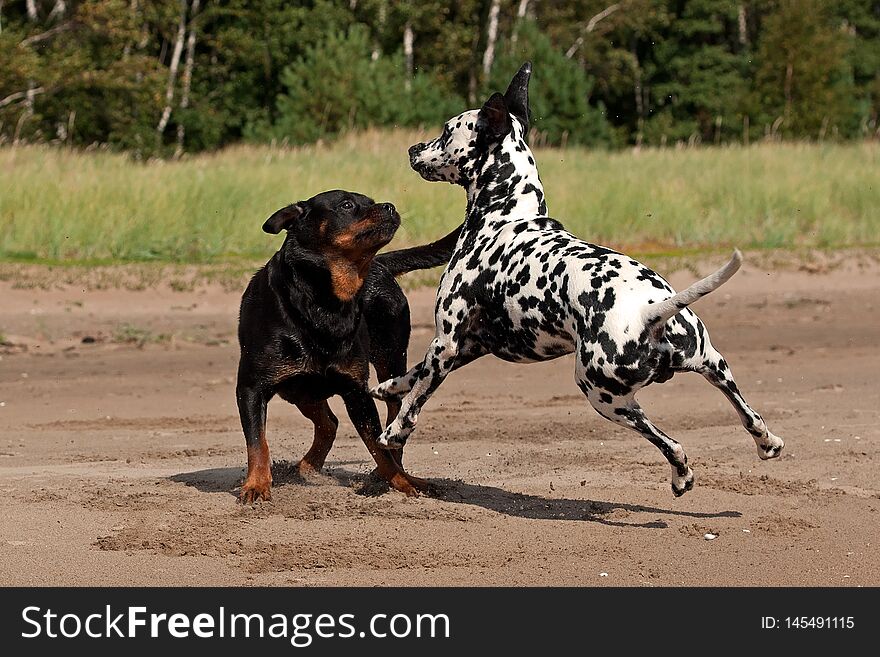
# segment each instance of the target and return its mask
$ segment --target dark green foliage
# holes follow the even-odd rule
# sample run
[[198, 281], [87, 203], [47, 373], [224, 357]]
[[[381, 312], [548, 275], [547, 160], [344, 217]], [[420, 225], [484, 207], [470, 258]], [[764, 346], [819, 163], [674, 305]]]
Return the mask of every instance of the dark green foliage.
[[75, 7], [75, 19], [52, 21], [42, 25], [38, 31], [28, 29], [24, 20], [6, 25], [0, 41], [0, 103], [11, 94], [33, 90], [32, 104], [26, 97], [0, 108], [0, 133], [3, 137], [37, 141], [55, 140], [80, 145], [106, 142], [134, 151], [153, 148], [155, 136], [150, 124], [155, 125], [161, 112], [161, 92], [167, 73], [155, 58], [132, 46], [139, 35], [135, 17], [126, 10], [129, 3], [120, 0], [109, 0], [105, 2], [67, 3]]
[[320, 43], [306, 48], [304, 55], [283, 70], [280, 79], [286, 91], [278, 96], [276, 118], [272, 125], [265, 121], [252, 125], [249, 135], [257, 139], [269, 137], [289, 140], [293, 143], [306, 143], [333, 136], [347, 130], [372, 126], [397, 126], [434, 125], [441, 123], [463, 105], [463, 100], [444, 90], [429, 76], [417, 72], [409, 80], [401, 54], [372, 58], [369, 34], [363, 26], [355, 25], [346, 33], [330, 33]]
[[829, 135], [856, 136], [859, 124], [858, 108], [855, 103], [852, 67], [847, 55], [853, 45], [851, 36], [830, 20], [827, 4], [818, 0], [779, 0], [764, 24], [757, 52], [752, 107], [765, 131], [788, 137], [824, 138]]
[[693, 0], [672, 8], [668, 20], [655, 39], [655, 45], [647, 55], [646, 72], [651, 88], [650, 105], [647, 112], [644, 136], [649, 143], [695, 139], [710, 143], [739, 137], [742, 124], [742, 97], [747, 92], [748, 54], [745, 44], [738, 41], [738, 13], [742, 3], [736, 0]]
[[867, 2], [863, 0], [839, 0], [828, 8], [851, 40], [847, 53], [847, 58], [852, 72], [856, 105], [855, 112], [860, 121], [859, 128], [860, 135], [867, 136], [875, 133], [880, 127], [878, 120], [880, 113], [880, 1]]
[[549, 38], [542, 33], [534, 21], [525, 21], [518, 27], [516, 44], [506, 43], [501, 56], [496, 62], [486, 94], [496, 90], [503, 92], [525, 58], [531, 60], [535, 71], [530, 87], [530, 99], [532, 139], [551, 144], [563, 143], [608, 146], [612, 141], [612, 130], [604, 115], [602, 103], [590, 104], [593, 82], [576, 60], [566, 58], [562, 51], [554, 47]]
[[[29, 16], [25, 0], [0, 2], [0, 141], [57, 142], [76, 146], [107, 145], [144, 157], [212, 149], [244, 139], [310, 142], [362, 127], [435, 125], [454, 112], [477, 106], [484, 92], [503, 86], [523, 58], [536, 62], [532, 93], [535, 140], [550, 144], [624, 145], [630, 143], [727, 143], [766, 137], [785, 139], [877, 138], [880, 125], [880, 0], [557, 0], [530, 0], [524, 19], [516, 16], [521, 0], [501, 0], [494, 63], [488, 76], [483, 73], [491, 0], [69, 0], [34, 0], [37, 16]], [[185, 30], [170, 102], [166, 97], [181, 17]], [[402, 36], [408, 25], [413, 37], [412, 71], [407, 70]], [[195, 38], [190, 78], [186, 76], [188, 38]], [[160, 121], [166, 105], [171, 109], [167, 121]]]

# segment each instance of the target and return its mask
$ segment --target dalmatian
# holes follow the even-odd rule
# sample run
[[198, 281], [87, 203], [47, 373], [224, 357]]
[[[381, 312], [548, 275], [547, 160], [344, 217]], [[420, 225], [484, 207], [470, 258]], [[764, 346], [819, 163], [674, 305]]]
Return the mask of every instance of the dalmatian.
[[695, 478], [682, 445], [652, 423], [635, 398], [638, 391], [652, 383], [665, 382], [678, 372], [699, 372], [728, 398], [756, 444], [761, 460], [779, 457], [785, 441], [770, 432], [763, 418], [747, 404], [724, 357], [712, 346], [705, 325], [688, 306], [719, 287], [736, 273], [743, 260], [738, 250], [722, 268], [677, 294], [659, 274], [624, 254], [582, 240], [569, 233], [559, 221], [549, 217], [536, 161], [525, 140], [529, 127], [528, 88], [532, 65], [527, 61], [515, 75], [505, 94], [494, 93], [479, 110], [466, 111], [447, 122], [439, 138], [409, 148], [410, 166], [427, 181], [444, 181], [464, 187], [467, 193], [466, 218], [453, 255], [441, 278], [435, 305], [436, 334], [423, 360], [402, 376], [382, 382], [370, 392], [383, 401], [403, 398], [400, 413], [377, 440], [386, 449], [401, 449], [416, 426], [420, 410], [451, 371], [488, 354], [516, 363], [540, 362], [575, 353], [575, 381], [594, 409], [605, 419], [638, 432], [659, 449], [671, 466], [673, 495], [680, 496], [692, 488]]

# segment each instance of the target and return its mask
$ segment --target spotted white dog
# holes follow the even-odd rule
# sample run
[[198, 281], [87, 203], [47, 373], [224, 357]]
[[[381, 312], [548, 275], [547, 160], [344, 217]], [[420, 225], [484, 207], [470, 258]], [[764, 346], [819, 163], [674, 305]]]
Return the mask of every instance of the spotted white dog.
[[413, 146], [409, 152], [411, 165], [425, 180], [455, 183], [467, 189], [467, 215], [453, 256], [441, 279], [435, 311], [436, 335], [423, 361], [405, 375], [379, 384], [371, 393], [384, 400], [405, 396], [400, 413], [378, 440], [386, 448], [400, 448], [415, 427], [420, 410], [449, 372], [489, 353], [512, 362], [527, 363], [552, 359], [572, 352], [576, 354], [575, 380], [595, 410], [610, 421], [636, 430], [660, 449], [672, 467], [672, 492], [678, 497], [693, 487], [694, 476], [682, 446], [652, 424], [634, 397], [637, 391], [654, 382], [662, 382], [683, 371], [699, 372], [727, 396], [756, 442], [761, 459], [778, 457], [785, 443], [769, 431], [762, 417], [745, 402], [722, 355], [711, 344], [705, 326], [687, 306], [727, 281], [741, 266], [738, 250], [724, 267], [678, 294], [654, 271], [625, 255], [580, 240], [566, 231], [558, 221], [549, 218], [535, 160], [524, 139], [529, 127], [528, 88], [531, 66], [526, 62], [514, 78], [505, 94], [494, 93], [479, 110], [466, 111], [446, 123], [440, 138]]

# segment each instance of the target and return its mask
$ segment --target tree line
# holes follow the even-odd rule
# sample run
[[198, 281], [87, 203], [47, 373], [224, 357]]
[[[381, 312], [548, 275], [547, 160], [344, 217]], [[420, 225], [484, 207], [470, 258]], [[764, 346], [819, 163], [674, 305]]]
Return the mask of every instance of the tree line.
[[77, 146], [106, 145], [142, 156], [168, 156], [217, 148], [240, 141], [310, 143], [363, 127], [436, 125], [506, 83], [523, 59], [535, 64], [532, 90], [533, 140], [550, 145], [580, 144], [599, 146], [748, 143], [759, 139], [859, 139], [880, 137], [880, 0], [618, 0], [310, 0], [0, 0], [0, 142], [57, 142]]

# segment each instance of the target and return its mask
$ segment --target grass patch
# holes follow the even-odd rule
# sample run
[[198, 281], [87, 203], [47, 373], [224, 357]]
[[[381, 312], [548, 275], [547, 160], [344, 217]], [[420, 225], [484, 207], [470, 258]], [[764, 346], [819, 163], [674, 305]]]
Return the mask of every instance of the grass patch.
[[168, 343], [172, 337], [168, 334], [155, 334], [147, 329], [128, 324], [123, 324], [114, 331], [111, 337], [111, 342], [119, 344], [132, 344], [141, 348], [147, 344], [156, 343]]
[[[282, 239], [264, 234], [259, 228], [267, 216], [283, 205], [331, 188], [347, 188], [395, 203], [405, 219], [392, 248], [436, 239], [460, 222], [466, 205], [463, 191], [450, 185], [423, 182], [407, 165], [406, 146], [430, 135], [410, 131], [368, 132], [349, 136], [330, 145], [287, 149], [241, 146], [173, 162], [135, 163], [119, 153], [70, 151], [38, 146], [0, 149], [0, 259], [9, 262], [97, 265], [125, 262], [236, 263], [242, 268], [266, 260]], [[834, 248], [877, 243], [880, 232], [880, 145], [867, 143], [840, 145], [783, 144], [684, 150], [601, 151], [540, 149], [536, 153], [551, 213], [577, 236], [642, 255], [711, 249]]]
[[49, 290], [55, 288], [79, 288], [84, 290], [122, 289], [130, 291], [153, 289], [166, 285], [174, 292], [189, 292], [205, 286], [218, 285], [227, 291], [240, 291], [263, 262], [254, 260], [193, 265], [163, 262], [86, 265], [76, 262], [63, 264], [23, 263], [0, 263], [0, 282], [8, 282], [13, 289]]

